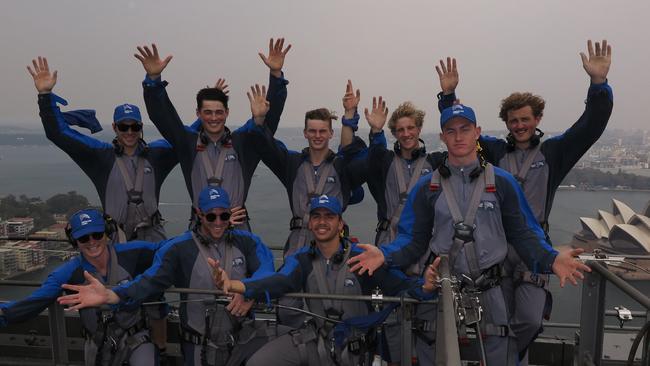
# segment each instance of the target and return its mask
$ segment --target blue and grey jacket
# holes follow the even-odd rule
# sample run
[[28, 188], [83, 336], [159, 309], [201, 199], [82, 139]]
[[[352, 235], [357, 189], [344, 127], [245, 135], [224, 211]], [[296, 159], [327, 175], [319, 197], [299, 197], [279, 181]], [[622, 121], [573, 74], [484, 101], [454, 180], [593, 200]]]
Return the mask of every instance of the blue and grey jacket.
[[[495, 167], [495, 191], [482, 193], [475, 220], [474, 240], [480, 269], [484, 270], [504, 261], [507, 251], [507, 243], [511, 243], [517, 252], [532, 271], [536, 273], [550, 273], [557, 253], [546, 240], [543, 231], [535, 219], [517, 182], [508, 172]], [[399, 222], [397, 239], [381, 248], [388, 265], [404, 268], [420, 261], [431, 252], [435, 255], [449, 252], [453, 242], [454, 230], [454, 221], [444, 197], [445, 191], [430, 188], [431, 173], [421, 178], [410, 193]], [[450, 178], [461, 212], [465, 212], [469, 204], [471, 194], [478, 179], [470, 178], [471, 172], [478, 167], [478, 161], [470, 166], [461, 168], [449, 167], [451, 174]], [[459, 274], [470, 274], [463, 247], [451, 272]]]
[[[228, 230], [221, 241], [215, 242], [198, 243], [194, 238], [192, 230], [160, 244], [163, 245], [156, 254], [153, 265], [142, 274], [132, 281], [114, 288], [114, 292], [120, 297], [121, 301], [118, 307], [124, 306], [129, 307], [141, 303], [155, 293], [161, 292], [172, 286], [182, 288], [215, 289], [211, 269], [202, 254], [197, 245], [204, 245], [212, 258], [223, 261], [226, 245], [232, 245], [232, 269], [229, 275], [234, 279], [254, 278], [269, 272], [274, 272], [273, 257], [271, 252], [260, 238], [249, 232], [237, 230]], [[206, 311], [210, 304], [195, 300], [204, 299], [214, 299], [214, 296], [195, 294], [181, 294], [180, 319], [181, 328], [195, 334], [204, 334]]]
[[[184, 126], [166, 91], [167, 82], [159, 79], [153, 80], [146, 78], [143, 83], [145, 103], [149, 116], [160, 132], [173, 146], [182, 169], [187, 189], [194, 205], [196, 208], [199, 192], [208, 185], [209, 172], [206, 172], [198, 153], [200, 148], [206, 151], [212, 162], [222, 149], [225, 153], [225, 162], [221, 185], [228, 193], [233, 207], [244, 206], [254, 172], [260, 160], [258, 153], [252, 146], [250, 131], [255, 125], [252, 119], [244, 125], [231, 133], [227, 128], [222, 141], [213, 144], [200, 130]], [[267, 99], [270, 103], [270, 109], [266, 115], [265, 122], [274, 134], [277, 129], [287, 95], [287, 80], [270, 75], [269, 88]]]
[[[140, 144], [134, 157], [128, 157], [116, 146], [82, 134], [68, 126], [57, 103], [61, 99], [51, 93], [38, 95], [38, 100], [40, 115], [47, 138], [63, 151], [69, 155], [91, 180], [97, 190], [104, 212], [111, 216], [116, 222], [122, 226], [126, 225], [129, 199], [123, 177], [116, 162], [118, 158], [126, 158], [128, 162], [126, 166], [134, 178], [138, 159], [143, 156], [145, 162], [142, 199], [145, 211], [151, 215], [158, 215], [158, 205], [161, 186], [167, 176], [176, 165], [178, 161], [171, 145], [164, 140], [156, 140], [146, 145]], [[153, 230], [138, 232], [138, 238], [150, 241], [158, 241], [166, 239], [161, 225]]]
[[[117, 245], [108, 245], [108, 249], [117, 262], [109, 262], [107, 277], [98, 274], [94, 266], [81, 255], [74, 257], [53, 271], [44, 282], [40, 288], [24, 299], [0, 305], [3, 314], [0, 318], [0, 326], [24, 321], [36, 316], [54, 302], [62, 292], [61, 285], [66, 284], [80, 285], [86, 283], [83, 272], [87, 271], [103, 283], [115, 285], [129, 281], [142, 273], [151, 266], [156, 251], [160, 245], [147, 242], [134, 241]], [[127, 329], [135, 325], [141, 320], [140, 307], [128, 307], [115, 312], [113, 317], [123, 329]], [[82, 325], [89, 334], [94, 334], [97, 329], [100, 316], [100, 311], [96, 308], [87, 308], [79, 311]], [[158, 294], [152, 293], [150, 298], [155, 299]]]
[[[562, 181], [578, 161], [599, 138], [606, 128], [613, 106], [613, 93], [611, 87], [606, 82], [601, 84], [594, 84], [590, 85], [585, 103], [585, 110], [578, 120], [562, 134], [544, 140], [531, 164], [522, 186], [526, 197], [538, 222], [547, 224], [555, 194]], [[524, 150], [518, 149], [513, 145], [504, 140], [488, 136], [481, 136], [479, 141], [483, 149], [486, 160], [497, 166], [509, 171], [513, 171], [508, 161], [510, 154], [517, 165], [517, 171], [521, 170], [528, 154], [533, 152], [534, 147]], [[454, 93], [447, 95], [441, 95], [438, 105], [440, 110], [452, 106], [457, 97]]]
[[[384, 295], [392, 296], [403, 293], [418, 299], [430, 299], [434, 295], [423, 293], [422, 288], [423, 283], [421, 278], [408, 277], [400, 271], [395, 269], [379, 268], [372, 276], [349, 273], [342, 246], [339, 251], [342, 260], [337, 261], [324, 258], [315, 246], [305, 246], [286, 258], [283, 267], [276, 272], [260, 278], [243, 279], [246, 289], [244, 297], [264, 302], [281, 297], [286, 293], [293, 292], [322, 293], [319, 289], [314, 267], [314, 262], [319, 260], [325, 269], [325, 275], [328, 286], [332, 293], [347, 295], [370, 295], [375, 288], [380, 288]], [[371, 311], [370, 304], [358, 301], [339, 301], [334, 303], [341, 309], [334, 309], [342, 312], [342, 319], [366, 315]], [[307, 305], [312, 312], [325, 316], [326, 307], [322, 300], [314, 299], [307, 299]], [[351, 242], [349, 257], [361, 254], [362, 250]], [[339, 271], [344, 271], [343, 284], [338, 283]]]
[[[352, 190], [362, 185], [365, 181], [363, 175], [353, 170], [350, 165], [353, 160], [365, 159], [367, 147], [361, 138], [355, 137], [352, 143], [344, 147], [337, 153], [330, 151], [328, 158], [315, 168], [309, 159], [309, 149], [305, 148], [300, 152], [290, 150], [280, 141], [275, 139], [269, 126], [264, 125], [255, 127], [253, 134], [256, 138], [254, 146], [258, 151], [264, 162], [284, 186], [288, 194], [290, 207], [294, 218], [291, 233], [285, 245], [285, 253], [291, 253], [311, 240], [311, 234], [307, 229], [306, 216], [309, 211], [309, 203], [311, 199], [305, 170], [309, 171], [309, 178], [314, 179], [314, 186], [318, 186], [321, 176], [326, 179], [322, 191], [318, 194], [336, 197], [341, 203], [344, 210], [350, 202]], [[300, 220], [299, 225], [294, 222]], [[326, 178], [323, 174], [327, 174]]]

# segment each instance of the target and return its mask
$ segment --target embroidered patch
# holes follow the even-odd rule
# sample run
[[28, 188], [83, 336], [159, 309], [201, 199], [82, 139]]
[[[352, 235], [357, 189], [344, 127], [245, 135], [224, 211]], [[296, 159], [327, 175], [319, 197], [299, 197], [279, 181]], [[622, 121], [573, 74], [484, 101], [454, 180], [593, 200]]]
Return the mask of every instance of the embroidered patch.
[[344, 287], [353, 287], [355, 285], [354, 280], [350, 278], [346, 278], [344, 283]]
[[144, 169], [144, 173], [147, 174], [151, 174], [152, 172], [152, 171], [151, 167], [145, 167]]
[[496, 202], [494, 201], [493, 201], [483, 200], [485, 201], [481, 201], [478, 207], [480, 209], [491, 211], [495, 210], [496, 206]]
[[431, 170], [427, 168], [423, 168], [421, 171], [421, 175], [425, 175], [431, 173]]
[[336, 177], [334, 176], [328, 176], [326, 180], [327, 183], [336, 183]]
[[237, 160], [236, 154], [227, 154], [225, 158], [225, 161], [233, 161]]
[[118, 286], [124, 285], [128, 283], [129, 282], [131, 281], [127, 278], [126, 278], [122, 280], [117, 283]]
[[233, 267], [240, 266], [244, 264], [244, 260], [243, 257], [237, 257], [233, 259], [232, 264]]
[[544, 166], [545, 166], [545, 161], [540, 161], [532, 163], [530, 168], [533, 169], [540, 168]]

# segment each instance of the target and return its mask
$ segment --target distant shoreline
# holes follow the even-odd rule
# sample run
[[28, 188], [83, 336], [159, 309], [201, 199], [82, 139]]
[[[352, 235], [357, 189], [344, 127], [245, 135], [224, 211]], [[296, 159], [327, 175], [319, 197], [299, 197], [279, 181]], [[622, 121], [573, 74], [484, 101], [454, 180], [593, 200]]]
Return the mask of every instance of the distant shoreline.
[[609, 188], [605, 187], [599, 188], [585, 188], [565, 186], [559, 186], [557, 190], [568, 191], [588, 191], [599, 192], [603, 191], [610, 192], [650, 192], [650, 189], [635, 189], [613, 188]]

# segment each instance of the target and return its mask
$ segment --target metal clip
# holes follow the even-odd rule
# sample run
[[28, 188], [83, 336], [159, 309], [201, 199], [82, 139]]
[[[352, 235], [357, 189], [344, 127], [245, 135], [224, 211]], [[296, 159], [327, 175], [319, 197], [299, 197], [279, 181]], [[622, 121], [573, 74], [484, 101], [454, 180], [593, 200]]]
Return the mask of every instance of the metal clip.
[[631, 311], [623, 306], [615, 306], [614, 309], [617, 313], [617, 317], [619, 321], [619, 324], [620, 328], [623, 328], [624, 323], [633, 319], [631, 312]]
[[371, 295], [371, 303], [375, 309], [378, 309], [381, 305], [383, 301], [383, 295], [379, 287], [376, 287], [373, 291]]

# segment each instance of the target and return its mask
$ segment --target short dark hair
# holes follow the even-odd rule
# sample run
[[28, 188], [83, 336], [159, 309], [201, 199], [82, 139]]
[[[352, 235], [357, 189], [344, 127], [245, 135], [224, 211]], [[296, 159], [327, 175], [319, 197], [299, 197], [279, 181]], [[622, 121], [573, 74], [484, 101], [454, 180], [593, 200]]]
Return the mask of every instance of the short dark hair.
[[516, 92], [501, 101], [499, 116], [504, 122], [508, 122], [508, 112], [530, 106], [534, 117], [542, 117], [545, 106], [545, 102], [544, 99], [537, 95], [535, 95], [529, 92]]
[[222, 103], [225, 109], [228, 109], [228, 103], [229, 97], [221, 89], [215, 88], [203, 88], [198, 92], [196, 97], [197, 105], [197, 110], [201, 110], [204, 99], [205, 100], [218, 101]]
[[334, 113], [326, 108], [319, 108], [306, 112], [305, 117], [305, 130], [307, 127], [307, 121], [311, 119], [314, 120], [321, 120], [329, 122], [330, 128], [332, 130], [332, 120], [337, 120], [338, 118]]

